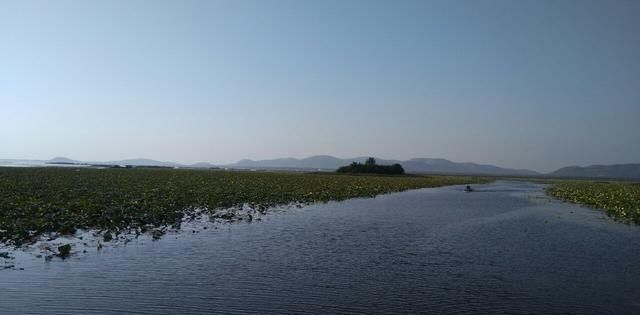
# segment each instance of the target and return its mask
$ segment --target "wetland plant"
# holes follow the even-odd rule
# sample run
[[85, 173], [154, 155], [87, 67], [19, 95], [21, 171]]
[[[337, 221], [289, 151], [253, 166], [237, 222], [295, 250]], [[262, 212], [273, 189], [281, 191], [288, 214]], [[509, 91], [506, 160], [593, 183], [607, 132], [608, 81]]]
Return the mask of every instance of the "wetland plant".
[[103, 169], [71, 168], [0, 168], [0, 242], [7, 244], [17, 245], [34, 242], [42, 235], [49, 233], [74, 234], [76, 229], [109, 231], [102, 236], [105, 242], [114, 238], [113, 231], [133, 228], [140, 233], [150, 232], [155, 240], [165, 233], [158, 228], [173, 226], [177, 228], [184, 217], [198, 210], [222, 220], [235, 220], [237, 216], [232, 208], [240, 208], [246, 204], [261, 214], [265, 214], [268, 208], [278, 205], [303, 204], [361, 197], [372, 197], [381, 194], [420, 188], [490, 182], [493, 178], [461, 176], [364, 176], [263, 172], [232, 172], [211, 170], [159, 169]]
[[57, 256], [63, 259], [68, 258], [66, 257], [70, 256], [71, 249], [71, 245], [70, 244], [66, 244], [58, 247], [58, 252]]
[[640, 224], [640, 185], [637, 183], [615, 182], [596, 182], [584, 180], [575, 180], [573, 181], [561, 181], [556, 183], [547, 189], [547, 193], [557, 198], [567, 201], [586, 205], [597, 208], [604, 209], [608, 215], [618, 220], [629, 223]]

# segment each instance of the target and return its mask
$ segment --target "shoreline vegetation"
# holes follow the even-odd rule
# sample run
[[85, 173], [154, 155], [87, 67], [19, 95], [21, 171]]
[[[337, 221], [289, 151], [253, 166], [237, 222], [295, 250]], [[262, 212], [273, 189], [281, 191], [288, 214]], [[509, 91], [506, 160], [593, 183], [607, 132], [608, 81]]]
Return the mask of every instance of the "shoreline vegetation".
[[583, 180], [554, 180], [549, 188], [546, 189], [547, 194], [562, 200], [604, 210], [608, 216], [620, 221], [640, 225], [640, 183], [622, 182], [610, 182]]
[[364, 164], [356, 162], [352, 162], [352, 163], [346, 166], [339, 167], [336, 171], [338, 173], [344, 173], [365, 174], [404, 175], [405, 173], [404, 168], [400, 164], [384, 165], [378, 165], [374, 157], [369, 157]]
[[263, 214], [271, 207], [295, 203], [300, 204], [342, 200], [360, 197], [373, 197], [377, 195], [415, 189], [454, 185], [487, 183], [493, 181], [493, 177], [461, 176], [390, 176], [331, 174], [315, 174], [272, 172], [223, 171], [217, 170], [153, 169], [135, 168], [131, 169], [51, 168], [0, 168], [0, 244], [17, 246], [33, 243], [47, 233], [57, 233], [61, 235], [74, 235], [77, 230], [97, 230], [104, 234], [105, 241], [120, 233], [155, 233], [156, 228], [169, 226], [178, 230], [184, 217], [197, 212], [205, 211], [215, 219], [233, 220], [235, 212], [217, 210], [235, 208], [252, 213]]

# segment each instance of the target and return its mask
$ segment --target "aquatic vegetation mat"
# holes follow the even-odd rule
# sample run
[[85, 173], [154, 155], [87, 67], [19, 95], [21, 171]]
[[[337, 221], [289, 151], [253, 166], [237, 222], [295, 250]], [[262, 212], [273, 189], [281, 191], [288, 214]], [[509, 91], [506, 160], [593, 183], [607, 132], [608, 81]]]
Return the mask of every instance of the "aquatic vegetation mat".
[[572, 202], [586, 205], [597, 208], [604, 209], [608, 215], [624, 222], [640, 224], [640, 183], [579, 181], [562, 181], [555, 184], [547, 189], [547, 193], [557, 198]]
[[[281, 204], [319, 202], [360, 197], [371, 197], [381, 194], [421, 188], [460, 184], [490, 182], [492, 178], [455, 176], [358, 176], [318, 174], [170, 169], [99, 169], [77, 168], [0, 168], [0, 243], [19, 245], [36, 240], [39, 236], [49, 232], [72, 234], [78, 229], [95, 229], [118, 232], [123, 229], [153, 226], [172, 226], [179, 229], [183, 215], [204, 209], [214, 214], [217, 209], [242, 207], [246, 204], [259, 211]], [[107, 232], [105, 239], [112, 236]]]

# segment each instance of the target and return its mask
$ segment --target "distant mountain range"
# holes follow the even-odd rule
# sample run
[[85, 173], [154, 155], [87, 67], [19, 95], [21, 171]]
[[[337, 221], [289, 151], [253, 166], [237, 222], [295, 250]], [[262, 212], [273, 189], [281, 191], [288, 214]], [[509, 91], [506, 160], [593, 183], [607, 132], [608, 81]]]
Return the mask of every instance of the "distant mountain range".
[[[487, 165], [472, 163], [461, 163], [453, 162], [445, 159], [417, 158], [404, 161], [394, 160], [376, 159], [378, 164], [392, 164], [397, 163], [402, 165], [407, 173], [437, 173], [460, 174], [481, 174], [530, 176], [541, 174], [528, 170], [503, 168], [492, 165]], [[227, 166], [237, 168], [283, 168], [306, 169], [333, 170], [353, 162], [358, 162], [363, 163], [368, 157], [358, 157], [347, 159], [342, 159], [331, 156], [323, 155], [319, 155], [301, 159], [289, 158], [255, 161], [246, 159]]]
[[[408, 173], [461, 174], [493, 175], [504, 176], [532, 176], [578, 178], [630, 179], [640, 180], [640, 164], [593, 165], [585, 167], [573, 166], [562, 168], [550, 173], [544, 174], [529, 170], [504, 168], [492, 165], [454, 162], [445, 159], [431, 158], [417, 158], [404, 161], [396, 160], [377, 159], [378, 164], [391, 164], [400, 163]], [[216, 165], [204, 162], [189, 165], [172, 162], [167, 162], [141, 158], [99, 162], [78, 161], [63, 157], [59, 157], [49, 160], [0, 160], [0, 165], [17, 166], [33, 166], [50, 164], [69, 165], [115, 165], [177, 167], [184, 168], [211, 168], [264, 169], [297, 170], [307, 171], [311, 170], [330, 171], [353, 162], [363, 163], [368, 157], [359, 157], [343, 159], [327, 155], [317, 155], [302, 159], [288, 158], [255, 161], [246, 159], [228, 165]]]
[[585, 167], [573, 166], [562, 168], [548, 174], [549, 176], [556, 177], [592, 178], [606, 178], [633, 179], [640, 179], [640, 164], [616, 164], [614, 165], [594, 165]]

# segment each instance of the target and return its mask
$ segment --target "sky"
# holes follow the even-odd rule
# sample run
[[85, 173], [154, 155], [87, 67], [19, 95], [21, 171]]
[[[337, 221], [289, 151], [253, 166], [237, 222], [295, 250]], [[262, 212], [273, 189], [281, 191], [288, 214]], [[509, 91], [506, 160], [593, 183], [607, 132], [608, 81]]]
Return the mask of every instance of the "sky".
[[361, 1], [357, 0], [287, 1], [10, 1], [0, 0], [0, 158], [46, 159], [63, 156], [79, 160], [113, 160], [141, 157], [185, 163], [203, 162], [230, 163], [244, 158], [261, 159], [329, 154], [340, 157], [369, 156], [401, 160], [418, 157], [444, 158], [459, 162], [475, 162], [547, 172], [564, 166], [640, 162], [640, 1], [510, 1]]

